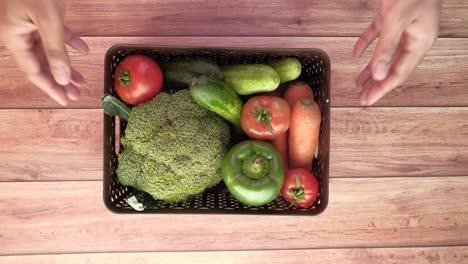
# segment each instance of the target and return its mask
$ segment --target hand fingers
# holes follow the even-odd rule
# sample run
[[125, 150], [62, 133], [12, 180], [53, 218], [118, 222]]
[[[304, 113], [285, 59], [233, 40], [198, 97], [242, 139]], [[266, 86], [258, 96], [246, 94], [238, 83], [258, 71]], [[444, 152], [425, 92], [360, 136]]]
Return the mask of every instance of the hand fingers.
[[368, 82], [364, 87], [361, 96], [361, 104], [369, 106], [373, 104], [383, 97], [387, 93], [403, 83], [414, 71], [419, 63], [420, 63], [424, 56], [424, 50], [415, 50], [411, 51], [407, 50], [403, 50], [395, 61], [389, 74], [384, 80], [380, 81], [373, 80]]
[[65, 40], [68, 45], [82, 54], [86, 54], [89, 52], [89, 48], [87, 44], [77, 35], [72, 32], [67, 26], [64, 26], [64, 30]]
[[52, 98], [56, 101], [63, 106], [67, 106], [68, 102], [67, 98], [69, 98], [66, 92], [63, 87], [56, 83], [53, 79], [42, 72], [40, 73], [34, 74], [29, 76], [29, 80], [35, 85], [41, 89], [45, 92]]
[[75, 86], [76, 85], [70, 83], [70, 84], [67, 85], [63, 87], [66, 93], [67, 97], [71, 100], [75, 101], [79, 99], [80, 93], [80, 92], [79, 88]]
[[363, 85], [363, 88], [360, 95], [360, 104], [363, 106], [370, 106], [368, 95], [370, 90], [375, 89], [374, 87], [376, 87], [381, 81], [376, 81], [371, 78]]
[[71, 79], [71, 74], [69, 57], [66, 49], [64, 28], [63, 21], [63, 13], [52, 3], [43, 9], [47, 10], [37, 18], [33, 18], [33, 21], [36, 25], [39, 32], [49, 65], [54, 78], [59, 85], [66, 85], [70, 83]]
[[[35, 55], [37, 56], [38, 60], [41, 65], [41, 72], [44, 76], [48, 80], [46, 85], [51, 86], [55, 86], [62, 89], [65, 93], [67, 98], [74, 101], [78, 99], [80, 95], [79, 87], [85, 83], [83, 76], [75, 69], [71, 67], [71, 81], [68, 85], [62, 86], [56, 82], [52, 75], [51, 70], [46, 57], [42, 43], [38, 42], [34, 48]], [[64, 103], [58, 102], [62, 104]]]
[[86, 82], [83, 77], [76, 69], [72, 68], [71, 71], [71, 83], [76, 86], [79, 87], [80, 87]]
[[[67, 96], [63, 88], [53, 81], [49, 80], [43, 72], [44, 66], [40, 59], [41, 56], [40, 51], [38, 54], [36, 47], [30, 47], [30, 48], [14, 50], [13, 53], [20, 69], [24, 72], [29, 80], [35, 85], [41, 89], [61, 105], [67, 105]], [[32, 45], [35, 45], [32, 41]]]
[[382, 31], [381, 31], [379, 40], [375, 50], [374, 56], [371, 60], [372, 70], [372, 75], [375, 80], [381, 80], [385, 79], [391, 66], [391, 62], [395, 52], [400, 42], [401, 37], [407, 25], [406, 19], [401, 17], [397, 10], [393, 11], [389, 11], [385, 17], [383, 21]]
[[367, 81], [372, 78], [371, 66], [370, 63], [369, 63], [360, 74], [356, 80], [356, 87], [358, 88], [362, 88]]
[[[20, 67], [26, 74], [27, 78], [36, 86], [48, 94], [52, 98], [60, 104], [64, 106], [68, 104], [68, 99], [73, 100], [77, 100], [80, 94], [78, 88], [74, 85], [70, 84], [64, 87], [56, 83], [50, 72], [42, 47], [43, 46], [39, 44], [32, 49], [24, 50], [16, 50], [14, 53]], [[83, 79], [81, 75], [74, 69], [76, 75], [75, 79], [82, 84]]]
[[364, 52], [372, 43], [379, 35], [381, 30], [381, 16], [379, 15], [374, 18], [374, 19], [365, 32], [361, 35], [356, 43], [354, 48], [353, 51], [353, 56], [356, 57], [360, 57]]
[[29, 76], [29, 80], [35, 85], [41, 89], [61, 105], [66, 106], [68, 103], [68, 99], [74, 101], [78, 100], [79, 96], [80, 96], [80, 92], [79, 88], [75, 85], [71, 83], [67, 85], [63, 86], [57, 83], [56, 82], [49, 70], [44, 70], [39, 73], [35, 74]]
[[23, 43], [23, 45], [19, 47], [12, 46], [10, 49], [20, 70], [28, 76], [38, 73], [42, 71], [42, 66], [40, 57], [41, 53], [36, 53], [36, 48], [35, 43], [34, 36], [24, 36], [24, 37], [17, 39], [18, 42]]

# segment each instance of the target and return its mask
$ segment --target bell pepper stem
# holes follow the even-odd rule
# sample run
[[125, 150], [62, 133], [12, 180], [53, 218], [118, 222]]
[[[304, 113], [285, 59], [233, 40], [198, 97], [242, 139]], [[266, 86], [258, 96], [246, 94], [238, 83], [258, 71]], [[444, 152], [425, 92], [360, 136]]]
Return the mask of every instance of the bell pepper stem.
[[242, 170], [245, 175], [250, 178], [255, 180], [262, 179], [268, 173], [269, 169], [269, 161], [264, 157], [258, 154], [255, 154], [248, 157], [243, 161], [243, 165]]

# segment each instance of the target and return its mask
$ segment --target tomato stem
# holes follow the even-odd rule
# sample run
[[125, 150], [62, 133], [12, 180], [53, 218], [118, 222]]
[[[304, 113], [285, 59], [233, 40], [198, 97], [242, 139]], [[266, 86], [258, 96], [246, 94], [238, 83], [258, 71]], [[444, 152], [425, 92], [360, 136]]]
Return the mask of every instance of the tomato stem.
[[296, 177], [295, 188], [290, 190], [291, 195], [292, 199], [292, 202], [289, 207], [290, 207], [294, 206], [296, 202], [301, 200], [303, 199], [305, 194], [300, 182], [300, 179], [298, 175], [296, 175]]
[[270, 122], [269, 122], [272, 118], [272, 116], [268, 108], [262, 108], [259, 104], [257, 100], [255, 103], [257, 110], [257, 111], [250, 110], [251, 115], [255, 117], [257, 121], [263, 123], [271, 134], [273, 134], [273, 131]]
[[119, 81], [122, 86], [126, 87], [130, 86], [131, 82], [130, 73], [128, 70], [124, 70], [120, 75], [119, 77]]

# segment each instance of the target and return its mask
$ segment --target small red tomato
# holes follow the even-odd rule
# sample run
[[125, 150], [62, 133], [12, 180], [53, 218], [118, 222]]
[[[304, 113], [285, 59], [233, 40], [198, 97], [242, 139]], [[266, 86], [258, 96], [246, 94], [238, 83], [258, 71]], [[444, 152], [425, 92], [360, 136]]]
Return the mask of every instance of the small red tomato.
[[290, 109], [288, 103], [282, 98], [271, 96], [256, 96], [249, 99], [243, 108], [241, 120], [241, 127], [248, 137], [259, 140], [272, 140], [288, 130], [290, 122]]
[[163, 83], [163, 75], [160, 66], [149, 57], [142, 55], [132, 55], [125, 58], [116, 68], [114, 80], [115, 88], [118, 96], [127, 103], [133, 105], [137, 105], [145, 102], [153, 98], [162, 91]]
[[312, 173], [305, 169], [300, 168], [288, 170], [285, 176], [282, 187], [281, 192], [282, 197], [288, 202], [297, 207], [307, 208], [313, 205], [318, 195], [318, 190], [319, 186], [318, 182], [316, 178]]

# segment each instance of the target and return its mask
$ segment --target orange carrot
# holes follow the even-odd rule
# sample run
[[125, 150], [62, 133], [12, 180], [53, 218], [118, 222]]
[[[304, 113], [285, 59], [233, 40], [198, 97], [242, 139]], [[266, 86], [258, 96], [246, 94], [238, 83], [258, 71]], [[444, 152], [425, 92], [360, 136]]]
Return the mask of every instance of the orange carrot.
[[291, 108], [292, 108], [297, 101], [304, 99], [309, 99], [314, 100], [314, 95], [312, 90], [310, 86], [306, 83], [302, 81], [295, 81], [288, 85], [285, 92], [283, 98], [287, 101]]
[[319, 106], [313, 101], [309, 99], [303, 99], [298, 102], [292, 107], [289, 134], [289, 158], [290, 168], [302, 168], [311, 170], [313, 160], [318, 143], [320, 129], [321, 117]]
[[289, 160], [288, 153], [288, 132], [286, 132], [273, 139], [271, 142], [274, 147], [279, 153], [283, 162], [285, 172], [289, 169], [288, 158]]

